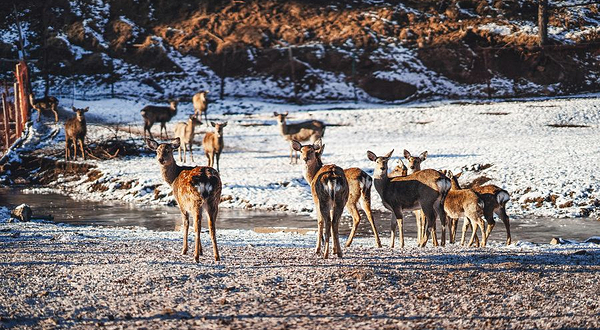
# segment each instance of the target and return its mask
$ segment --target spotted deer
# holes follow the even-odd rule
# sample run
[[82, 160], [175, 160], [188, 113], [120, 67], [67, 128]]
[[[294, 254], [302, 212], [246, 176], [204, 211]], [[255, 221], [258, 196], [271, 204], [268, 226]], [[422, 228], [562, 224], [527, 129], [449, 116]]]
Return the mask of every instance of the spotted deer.
[[297, 163], [298, 157], [297, 151], [294, 156], [294, 150], [291, 143], [294, 140], [301, 142], [309, 141], [312, 143], [323, 137], [325, 130], [325, 124], [322, 122], [317, 120], [313, 120], [292, 124], [286, 124], [286, 118], [289, 112], [281, 113], [274, 112], [274, 116], [277, 117], [278, 127], [283, 138], [290, 143], [290, 158], [290, 163]]
[[385, 207], [392, 212], [391, 227], [391, 247], [394, 247], [397, 228], [400, 235], [399, 239], [401, 248], [404, 248], [403, 210], [422, 210], [427, 226], [425, 232], [424, 239], [418, 239], [418, 246], [424, 246], [431, 235], [434, 246], [438, 245], [436, 233], [436, 216], [440, 219], [442, 226], [442, 244], [445, 244], [445, 220], [446, 216], [443, 205], [451, 184], [449, 179], [440, 172], [429, 169], [419, 171], [404, 177], [389, 178], [387, 164], [394, 150], [385, 155], [380, 157], [370, 151], [366, 152], [368, 159], [376, 163], [374, 171], [374, 185]]
[[205, 121], [206, 125], [208, 125], [207, 112], [208, 102], [207, 95], [209, 92], [208, 90], [204, 90], [197, 93], [193, 96], [192, 101], [193, 101], [194, 113], [199, 118], [201, 118], [202, 113], [204, 113]]
[[38, 113], [37, 122], [40, 122], [41, 118], [41, 114], [49, 111], [54, 114], [55, 122], [56, 124], [58, 121], [58, 113], [57, 111], [59, 102], [57, 98], [52, 96], [47, 96], [41, 99], [34, 99], [34, 95], [31, 93], [29, 96], [29, 101], [32, 108], [39, 112]]
[[201, 223], [203, 210], [208, 216], [208, 227], [212, 242], [214, 261], [220, 261], [216, 238], [216, 230], [215, 226], [218, 214], [222, 186], [219, 174], [216, 170], [210, 167], [200, 166], [194, 167], [177, 165], [173, 156], [173, 151], [179, 147], [180, 139], [176, 138], [170, 143], [159, 144], [152, 139], [146, 139], [147, 146], [152, 150], [156, 151], [156, 158], [160, 166], [163, 179], [171, 186], [173, 194], [182, 215], [183, 239], [182, 255], [187, 254], [188, 244], [189, 216], [193, 217], [195, 236], [195, 243], [194, 260], [199, 263], [199, 257], [202, 253], [202, 246], [200, 241]]
[[220, 171], [219, 166], [220, 155], [224, 147], [223, 132], [223, 127], [227, 126], [227, 122], [219, 123], [211, 122], [210, 124], [215, 128], [215, 132], [207, 132], [203, 139], [203, 143], [205, 154], [208, 159], [208, 166], [213, 167], [215, 162], [215, 158], [216, 156], [217, 171]]
[[466, 229], [468, 225], [472, 226], [473, 232], [467, 245], [472, 246], [475, 240], [477, 229], [479, 226], [483, 238], [481, 244], [477, 243], [478, 246], [486, 246], [486, 236], [484, 231], [485, 224], [482, 215], [483, 215], [484, 203], [474, 191], [470, 189], [462, 189], [457, 181], [461, 173], [455, 175], [450, 171], [443, 172], [451, 181], [451, 188], [445, 200], [444, 206], [447, 216], [447, 224], [450, 228], [450, 242], [454, 243], [457, 222], [459, 218], [464, 217], [463, 229], [461, 241], [461, 245], [464, 245], [465, 239]]
[[160, 134], [162, 140], [163, 133], [163, 129], [165, 131], [165, 135], [168, 140], [168, 136], [166, 128], [166, 123], [170, 121], [177, 113], [177, 109], [178, 101], [176, 100], [169, 101], [170, 107], [149, 105], [144, 107], [140, 112], [143, 118], [144, 122], [144, 138], [146, 138], [146, 133], [152, 138], [151, 129], [155, 122], [160, 122], [161, 127]]
[[[353, 223], [351, 231], [346, 243], [346, 247], [350, 246], [360, 223], [361, 217], [357, 207], [359, 200], [373, 231], [377, 247], [381, 247], [381, 244], [377, 229], [374, 222], [371, 209], [371, 191], [373, 180], [367, 173], [358, 168], [349, 168], [343, 170], [348, 183], [349, 192], [346, 207], [350, 213], [353, 219]], [[305, 163], [304, 176], [309, 185], [316, 174], [323, 166], [322, 158], [321, 157], [324, 150], [324, 146], [319, 138], [314, 144], [304, 145], [297, 141], [293, 140], [292, 145], [293, 149], [301, 154], [301, 158]]]
[[[180, 138], [181, 143], [178, 149], [179, 157], [179, 162], [187, 162], [187, 158], [186, 156], [187, 150], [189, 150], [190, 156], [191, 161], [193, 162], [193, 142], [195, 134], [195, 126], [201, 125], [201, 122], [196, 114], [190, 116], [186, 122], [180, 122], [175, 125], [174, 132], [174, 138]], [[182, 155], [182, 149], [183, 151], [183, 158]]]
[[79, 109], [72, 106], [72, 110], [76, 113], [76, 116], [69, 119], [65, 122], [65, 161], [72, 157], [71, 156], [69, 146], [70, 141], [73, 146], [73, 155], [72, 159], [77, 159], [77, 146], [79, 146], [81, 151], [82, 156], [85, 161], [85, 157], [86, 158], [84, 149], [85, 143], [85, 139], [87, 132], [87, 127], [86, 123], [85, 114], [89, 110], [89, 106], [84, 109]]

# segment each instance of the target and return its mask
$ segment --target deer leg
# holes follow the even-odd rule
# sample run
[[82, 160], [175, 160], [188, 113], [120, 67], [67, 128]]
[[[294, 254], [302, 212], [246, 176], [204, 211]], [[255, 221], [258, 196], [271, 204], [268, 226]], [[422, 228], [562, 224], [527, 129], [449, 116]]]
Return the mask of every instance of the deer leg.
[[427, 224], [427, 227], [425, 231], [426, 235], [426, 238], [423, 244], [423, 248], [428, 240], [428, 236], [431, 235], [432, 241], [433, 246], [438, 246], [436, 231], [436, 220], [435, 216], [436, 212], [434, 210], [433, 205], [429, 204], [430, 205], [423, 205], [421, 210], [424, 217], [423, 222]]
[[58, 121], [58, 114], [56, 109], [54, 108], [51, 109], [54, 114], [55, 118], [55, 123], [59, 122]]
[[362, 207], [366, 214], [368, 220], [372, 228], [374, 235], [377, 247], [381, 248], [382, 247], [380, 239], [378, 233], [372, 214], [370, 202], [370, 191], [368, 192], [364, 192], [363, 195], [361, 199], [361, 203]]
[[215, 261], [219, 261], [220, 260], [220, 256], [218, 251], [216, 235], [216, 230], [215, 226], [218, 213], [218, 202], [217, 205], [212, 207], [212, 209], [209, 208], [207, 214], [208, 212], [208, 223], [213, 249], [213, 253]]
[[208, 124], [207, 111], [205, 110], [204, 112], [205, 122], [208, 127]]
[[416, 222], [417, 232], [417, 245], [420, 247], [423, 239], [422, 235], [423, 236], [421, 225], [421, 221], [419, 211], [414, 211], [413, 214], [414, 212]]
[[391, 235], [390, 248], [394, 248], [396, 233], [396, 231], [398, 224], [396, 220], [395, 214], [392, 212], [390, 224], [391, 228]]
[[511, 244], [510, 222], [509, 218], [507, 214], [504, 206], [501, 206], [497, 212], [496, 213], [503, 222], [505, 226], [507, 234], [507, 237], [506, 244], [509, 245]]
[[69, 151], [68, 144], [69, 146], [69, 141], [68, 137], [65, 141], [65, 161], [68, 161], [70, 154], [69, 156]]
[[356, 204], [349, 201], [346, 205], [346, 206], [352, 217], [353, 221], [353, 223], [351, 231], [347, 240], [345, 244], [347, 248], [348, 247], [350, 246], [354, 237], [356, 233], [357, 228], [360, 222], [360, 215], [356, 206]]
[[492, 231], [495, 226], [495, 222], [494, 219], [491, 223], [486, 221], [487, 225], [487, 227], [485, 232], [485, 236], [486, 242], [488, 238]]
[[41, 111], [42, 113], [41, 109], [35, 108], [33, 109], [37, 110], [38, 113], [37, 122], [40, 122], [41, 120]]
[[487, 243], [487, 239], [489, 234], [486, 235], [485, 230], [485, 225], [484, 221], [480, 218], [477, 217], [478, 221], [477, 220], [482, 236], [482, 240], [480, 246], [481, 247], [485, 247]]
[[179, 161], [181, 162], [185, 162], [183, 157], [186, 155], [182, 155], [182, 149], [183, 147], [181, 143], [179, 147], [178, 146]]
[[220, 167], [219, 165], [220, 159], [220, 153], [216, 153], [215, 157], [216, 155], [217, 171], [221, 172], [220, 171]]
[[293, 161], [295, 157], [294, 156], [294, 151], [292, 147], [291, 146], [290, 144], [290, 164], [293, 164]]
[[189, 150], [191, 161], [192, 162], [194, 162], [193, 157], [193, 152], [192, 148], [193, 146], [193, 142], [194, 141], [190, 142], [189, 146]]
[[327, 259], [329, 255], [329, 244], [331, 233], [332, 222], [328, 213], [326, 216], [325, 214], [324, 228], [325, 234], [324, 232], [325, 237], [324, 238], [325, 242], [324, 246], [324, 250], [323, 259]]
[[335, 211], [332, 213], [334, 213], [332, 221], [333, 243], [334, 244], [335, 252], [338, 258], [342, 258], [342, 252], [339, 240], [339, 225], [343, 210], [343, 206], [339, 207], [336, 207]]
[[321, 215], [319, 213], [318, 218], [318, 227], [317, 240], [315, 252], [318, 256], [320, 256], [323, 237], [323, 219]]
[[182, 255], [183, 255], [187, 254], [188, 246], [188, 238], [189, 222], [189, 218], [187, 212], [182, 211], [182, 219], [183, 239], [183, 244]]
[[469, 217], [466, 217], [470, 223], [473, 228], [471, 229], [473, 229], [470, 240], [469, 239], [468, 245], [469, 247], [473, 245], [475, 238], [477, 234], [477, 230], [478, 226], [474, 219], [470, 219]]
[[76, 160], [77, 158], [77, 141], [74, 137], [72, 140], [72, 141], [74, 152], [74, 154], [73, 159]]
[[86, 158], [84, 148], [83, 139], [78, 139], [81, 151], [83, 158], [84, 161]]
[[161, 122], [161, 139], [162, 137], [162, 130], [164, 129], [165, 134], [165, 138], [168, 139], [169, 139], [168, 134], [166, 127], [166, 122]]
[[400, 214], [400, 217], [396, 219], [399, 229], [400, 248], [403, 249], [404, 247], [404, 237], [403, 220], [404, 220], [402, 214]]
[[466, 237], [467, 230], [469, 229], [470, 225], [469, 220], [465, 217], [464, 219], [461, 236], [461, 246], [464, 246]]
[[200, 241], [201, 223], [202, 213], [202, 209], [200, 208], [196, 210], [195, 209], [194, 220], [195, 241], [195, 245], [194, 258], [195, 262], [199, 262], [199, 256], [202, 255], [202, 246]]

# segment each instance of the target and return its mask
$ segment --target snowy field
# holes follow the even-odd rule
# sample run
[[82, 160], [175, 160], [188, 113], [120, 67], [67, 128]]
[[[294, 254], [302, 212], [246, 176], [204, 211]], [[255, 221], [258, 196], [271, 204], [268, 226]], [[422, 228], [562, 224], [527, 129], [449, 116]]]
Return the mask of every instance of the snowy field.
[[[512, 199], [508, 206], [510, 215], [524, 216], [573, 217], [584, 215], [595, 216], [600, 197], [600, 182], [597, 171], [600, 131], [600, 101], [597, 94], [580, 98], [498, 102], [479, 104], [439, 102], [392, 106], [381, 106], [369, 104], [324, 104], [297, 106], [246, 100], [217, 101], [209, 107], [209, 120], [229, 122], [225, 132], [225, 150], [221, 158], [222, 180], [224, 184], [223, 195], [229, 197], [220, 206], [309, 213], [314, 209], [309, 187], [302, 176], [302, 165], [289, 165], [289, 148], [278, 132], [273, 112], [290, 111], [289, 122], [318, 119], [329, 125], [324, 136], [325, 152], [324, 163], [334, 163], [342, 167], [359, 167], [372, 174], [372, 165], [365, 155], [369, 149], [379, 155], [395, 149], [392, 167], [405, 148], [415, 155], [427, 150], [429, 155], [422, 168], [449, 169], [456, 173], [463, 171], [462, 182], [466, 183], [479, 177], [488, 177], [490, 182], [510, 191]], [[166, 204], [171, 200], [170, 189], [162, 180], [157, 163], [150, 153], [146, 156], [106, 161], [89, 160], [103, 175], [92, 181], [85, 176], [79, 181], [57, 182], [52, 189], [65, 190], [77, 199], [120, 200], [125, 202]], [[142, 124], [139, 110], [148, 103], [141, 100], [108, 99], [97, 101], [75, 101], [75, 107], [90, 107], [88, 114], [88, 141], [98, 141], [114, 135], [118, 123], [120, 138], [137, 140], [141, 147]], [[62, 125], [49, 124], [51, 129], [60, 130], [52, 139], [38, 137], [49, 133], [44, 127], [35, 126], [40, 134], [30, 137], [24, 148], [42, 148], [56, 153], [64, 148]], [[195, 165], [207, 164], [200, 143], [204, 132], [210, 130], [203, 123], [196, 138]], [[167, 125], [171, 135], [175, 122], [184, 120], [192, 111], [191, 103], [180, 103], [178, 115]], [[374, 208], [384, 210], [379, 197], [373, 190]], [[99, 184], [103, 185], [106, 191], [91, 190]], [[153, 129], [155, 137], [159, 131], [158, 123]]]

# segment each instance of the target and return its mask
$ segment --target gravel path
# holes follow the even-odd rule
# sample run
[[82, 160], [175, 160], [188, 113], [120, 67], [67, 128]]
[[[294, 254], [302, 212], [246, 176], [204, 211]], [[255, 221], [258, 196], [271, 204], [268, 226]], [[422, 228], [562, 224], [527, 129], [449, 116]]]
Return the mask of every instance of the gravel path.
[[[434, 328], [454, 329], [491, 328], [515, 329], [600, 328], [600, 247], [592, 245], [554, 246], [519, 245], [508, 248], [500, 246], [477, 250], [457, 247], [392, 250], [372, 248], [365, 244], [344, 250], [344, 258], [318, 259], [309, 247], [281, 247], [235, 242], [235, 236], [220, 232], [222, 262], [214, 263], [207, 236], [203, 235], [205, 253], [198, 264], [193, 263], [193, 256], [180, 256], [181, 238], [179, 233], [154, 233], [143, 230], [67, 226], [35, 223], [0, 223], [0, 328], [94, 328], [101, 326], [110, 329], [133, 328], [164, 329], [201, 328], [216, 329], [269, 328], [352, 329], [365, 328], [393, 329]], [[313, 235], [295, 235], [301, 240], [311, 242]]]

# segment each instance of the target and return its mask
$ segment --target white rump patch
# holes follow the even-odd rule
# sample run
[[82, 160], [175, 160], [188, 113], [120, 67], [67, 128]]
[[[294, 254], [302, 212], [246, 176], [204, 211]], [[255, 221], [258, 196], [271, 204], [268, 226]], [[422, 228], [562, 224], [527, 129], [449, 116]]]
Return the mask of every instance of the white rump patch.
[[209, 183], [199, 183], [197, 187], [198, 192], [202, 195], [205, 193], [209, 194], [212, 190], [213, 188], [211, 184]]
[[497, 201], [500, 205], [501, 204], [508, 202], [510, 199], [510, 197], [508, 193], [504, 191], [501, 191], [497, 196]]

